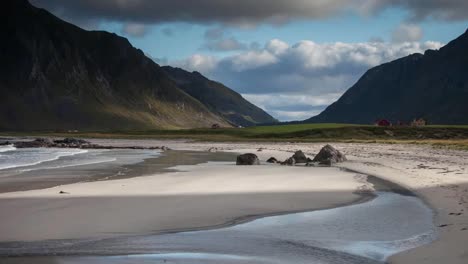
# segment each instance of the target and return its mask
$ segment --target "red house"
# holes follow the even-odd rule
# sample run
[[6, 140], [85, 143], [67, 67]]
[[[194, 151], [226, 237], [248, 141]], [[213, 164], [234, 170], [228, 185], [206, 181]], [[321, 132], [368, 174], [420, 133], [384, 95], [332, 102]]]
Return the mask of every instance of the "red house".
[[392, 124], [389, 120], [383, 119], [379, 119], [381, 120], [377, 120], [375, 124], [378, 126], [387, 127], [392, 125]]

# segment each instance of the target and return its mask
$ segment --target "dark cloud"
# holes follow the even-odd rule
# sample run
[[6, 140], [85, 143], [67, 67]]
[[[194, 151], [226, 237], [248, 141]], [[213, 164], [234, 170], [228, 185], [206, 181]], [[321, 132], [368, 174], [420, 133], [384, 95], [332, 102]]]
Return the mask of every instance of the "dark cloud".
[[123, 21], [156, 22], [168, 22], [179, 21], [203, 23], [219, 22], [228, 23], [253, 23], [264, 21], [271, 23], [282, 23], [290, 18], [299, 17], [320, 18], [337, 12], [344, 3], [349, 2], [342, 0], [316, 1], [290, 0], [286, 1], [258, 0], [254, 1], [248, 0], [199, 0], [195, 1], [177, 0], [141, 0], [137, 1], [131, 0], [72, 0], [68, 1], [56, 0], [31, 0], [35, 5], [55, 11], [66, 17], [75, 17], [98, 18]]
[[411, 20], [416, 21], [422, 20], [428, 18], [432, 18], [446, 20], [464, 20], [468, 19], [468, 1], [464, 0], [382, 0], [376, 1], [368, 0], [368, 4], [366, 8], [368, 12], [377, 12], [392, 7], [399, 7], [409, 11]]
[[360, 14], [372, 15], [389, 8], [399, 7], [408, 10], [412, 19], [418, 20], [430, 17], [438, 19], [455, 20], [463, 20], [468, 19], [468, 1], [464, 0], [341, 0], [316, 1], [294, 0], [235, 0], [199, 0], [195, 1], [177, 0], [98, 0], [72, 0], [68, 1], [58, 0], [31, 0], [36, 6], [43, 7], [66, 19], [73, 21], [81, 21], [80, 25], [85, 24], [84, 20], [109, 20], [125, 22], [152, 23], [179, 22], [199, 23], [203, 24], [218, 23], [243, 27], [251, 27], [261, 23], [265, 23], [277, 25], [285, 23], [293, 19], [320, 19], [351, 11]]

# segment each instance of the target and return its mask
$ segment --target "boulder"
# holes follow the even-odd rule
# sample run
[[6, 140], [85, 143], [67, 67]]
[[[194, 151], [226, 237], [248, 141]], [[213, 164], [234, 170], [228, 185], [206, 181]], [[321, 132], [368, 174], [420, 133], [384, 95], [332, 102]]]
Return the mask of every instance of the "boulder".
[[326, 166], [330, 166], [334, 163], [329, 159], [328, 160], [324, 160], [319, 162], [318, 164], [321, 165]]
[[286, 160], [282, 162], [281, 161], [281, 165], [294, 166], [296, 162], [297, 161], [293, 158], [295, 157], [291, 157]]
[[334, 163], [342, 162], [347, 160], [344, 154], [343, 154], [339, 151], [330, 145], [328, 144], [322, 148], [318, 154], [314, 157], [313, 162], [318, 162], [319, 164], [326, 165]]
[[276, 158], [272, 157], [271, 157], [266, 161], [269, 163], [278, 163], [278, 160]]
[[296, 151], [292, 157], [293, 157], [296, 163], [305, 163], [307, 162], [307, 158], [304, 153], [300, 150]]
[[260, 163], [258, 158], [257, 155], [256, 155], [252, 153], [246, 153], [248, 154], [244, 154], [237, 156], [236, 165], [259, 165]]

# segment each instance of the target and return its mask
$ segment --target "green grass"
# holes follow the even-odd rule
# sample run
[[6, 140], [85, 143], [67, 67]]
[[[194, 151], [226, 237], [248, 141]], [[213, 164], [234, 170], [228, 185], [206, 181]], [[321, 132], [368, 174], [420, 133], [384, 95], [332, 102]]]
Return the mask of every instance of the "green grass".
[[289, 125], [261, 126], [245, 128], [199, 129], [157, 130], [121, 131], [79, 132], [78, 133], [52, 132], [43, 131], [37, 132], [5, 132], [0, 135], [19, 136], [45, 136], [68, 137], [115, 138], [147, 139], [191, 139], [203, 141], [244, 141], [287, 142], [354, 142], [377, 143], [390, 143], [428, 144], [439, 147], [448, 147], [468, 150], [468, 125], [452, 126], [444, 126], [438, 125], [422, 127], [379, 127], [368, 125], [338, 124], [293, 124]]
[[346, 127], [355, 126], [357, 125], [349, 124], [326, 123], [319, 123], [317, 124], [302, 124], [282, 125], [264, 126], [250, 127], [244, 129], [249, 133], [255, 134], [272, 133], [289, 133], [307, 130], [318, 129], [329, 129]]

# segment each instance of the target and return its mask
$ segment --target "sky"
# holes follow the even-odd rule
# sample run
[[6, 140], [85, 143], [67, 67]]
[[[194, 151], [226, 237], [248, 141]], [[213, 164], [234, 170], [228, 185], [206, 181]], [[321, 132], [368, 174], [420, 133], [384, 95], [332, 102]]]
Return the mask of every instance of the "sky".
[[95, 1], [91, 0], [30, 0], [35, 6], [44, 8], [61, 18], [88, 30], [103, 30], [116, 33], [129, 39], [133, 46], [142, 50], [158, 64], [179, 67], [189, 71], [197, 71], [214, 80], [221, 82], [281, 121], [302, 120], [318, 114], [337, 99], [349, 88], [371, 67], [414, 53], [422, 53], [428, 49], [438, 49], [467, 30], [468, 23], [468, 1], [464, 0], [258, 0], [108, 0]]

